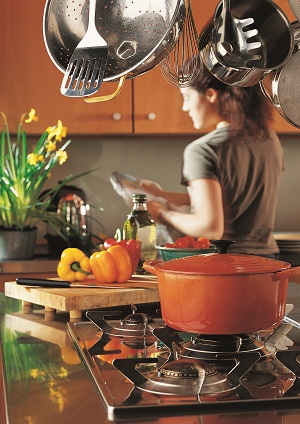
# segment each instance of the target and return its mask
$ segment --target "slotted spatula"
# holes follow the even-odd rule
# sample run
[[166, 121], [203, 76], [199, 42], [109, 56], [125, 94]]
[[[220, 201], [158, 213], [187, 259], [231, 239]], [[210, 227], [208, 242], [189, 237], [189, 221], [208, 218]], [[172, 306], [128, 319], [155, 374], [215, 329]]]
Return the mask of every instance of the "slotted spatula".
[[239, 67], [248, 66], [248, 62], [262, 59], [260, 55], [253, 51], [261, 47], [260, 41], [250, 41], [250, 39], [258, 34], [257, 29], [247, 29], [248, 26], [254, 23], [254, 19], [250, 17], [249, 18], [239, 19], [234, 16], [233, 15], [230, 9], [230, 0], [223, 0], [223, 7], [220, 15], [215, 24], [215, 52], [219, 61], [225, 65]]
[[96, 0], [89, 0], [89, 18], [88, 27], [86, 33], [75, 49], [69, 62], [62, 82], [60, 91], [63, 95], [71, 97], [77, 97], [88, 96], [98, 91], [102, 82], [104, 75], [107, 62], [108, 50], [108, 44], [101, 36], [98, 31], [95, 24]]

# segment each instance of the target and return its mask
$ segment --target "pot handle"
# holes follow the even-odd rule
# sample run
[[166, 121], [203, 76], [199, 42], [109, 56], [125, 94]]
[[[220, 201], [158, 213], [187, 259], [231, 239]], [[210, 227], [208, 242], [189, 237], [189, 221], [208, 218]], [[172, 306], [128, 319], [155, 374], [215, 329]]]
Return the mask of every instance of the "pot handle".
[[273, 100], [272, 96], [265, 85], [263, 80], [259, 81], [259, 84], [262, 92], [269, 101], [273, 104]]
[[161, 260], [152, 260], [150, 261], [145, 261], [143, 264], [143, 268], [147, 271], [148, 271], [153, 274], [157, 275], [157, 273], [156, 266], [165, 262]]
[[290, 278], [295, 276], [296, 277], [293, 281], [293, 282], [300, 283], [300, 266], [298, 266], [286, 270], [277, 272], [272, 274], [272, 280], [275, 281], [281, 280], [286, 278], [290, 279]]
[[124, 85], [126, 79], [126, 75], [125, 75], [120, 78], [117, 88], [112, 94], [94, 97], [84, 97], [84, 101], [88, 103], [92, 103], [99, 102], [108, 101], [114, 99], [121, 91]]

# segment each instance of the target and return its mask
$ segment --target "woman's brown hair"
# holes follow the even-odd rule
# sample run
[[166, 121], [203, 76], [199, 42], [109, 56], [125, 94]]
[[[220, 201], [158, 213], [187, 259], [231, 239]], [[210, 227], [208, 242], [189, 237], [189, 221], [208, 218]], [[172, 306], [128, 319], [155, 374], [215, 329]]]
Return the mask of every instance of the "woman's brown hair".
[[199, 74], [198, 78], [190, 86], [200, 93], [204, 93], [208, 88], [212, 88], [218, 91], [219, 107], [219, 113], [222, 118], [230, 124], [230, 131], [231, 135], [234, 139], [238, 139], [242, 134], [249, 133], [260, 140], [265, 140], [269, 134], [269, 126], [273, 118], [273, 109], [271, 104], [262, 92], [260, 88], [259, 84], [249, 87], [240, 87], [227, 85], [213, 76], [204, 66], [203, 69]]

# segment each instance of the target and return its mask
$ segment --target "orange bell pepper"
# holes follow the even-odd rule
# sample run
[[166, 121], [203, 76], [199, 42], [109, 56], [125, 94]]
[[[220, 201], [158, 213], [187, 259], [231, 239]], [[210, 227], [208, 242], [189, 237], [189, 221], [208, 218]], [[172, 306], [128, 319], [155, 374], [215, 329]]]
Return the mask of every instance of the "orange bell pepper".
[[119, 245], [115, 245], [105, 250], [93, 253], [90, 258], [90, 264], [92, 272], [97, 281], [101, 283], [111, 283], [115, 282], [122, 283], [127, 281], [130, 277], [132, 273], [132, 266], [130, 257], [128, 253], [125, 248]]
[[128, 240], [118, 240], [114, 238], [109, 238], [105, 240], [103, 245], [105, 250], [106, 250], [110, 247], [116, 245], [120, 245], [126, 249], [129, 254], [132, 264], [132, 274], [135, 272], [140, 258], [141, 249], [141, 245], [139, 241], [134, 239]]

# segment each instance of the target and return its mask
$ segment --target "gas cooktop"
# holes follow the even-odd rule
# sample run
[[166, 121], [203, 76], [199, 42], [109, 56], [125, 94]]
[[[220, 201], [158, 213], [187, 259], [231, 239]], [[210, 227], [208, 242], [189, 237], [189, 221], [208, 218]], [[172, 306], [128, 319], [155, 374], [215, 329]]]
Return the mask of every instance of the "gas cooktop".
[[[141, 410], [146, 414], [171, 413], [174, 406], [184, 414], [205, 413], [220, 411], [243, 411], [247, 408], [266, 409], [284, 407], [300, 407], [300, 347], [295, 342], [300, 336], [300, 324], [287, 318], [276, 329], [269, 329], [253, 334], [223, 335], [191, 334], [181, 333], [166, 326], [161, 318], [158, 302], [153, 304], [131, 305], [86, 312], [87, 321], [68, 323], [68, 331], [106, 406], [110, 420], [125, 419]], [[287, 310], [291, 309], [292, 305], [287, 305]]]

